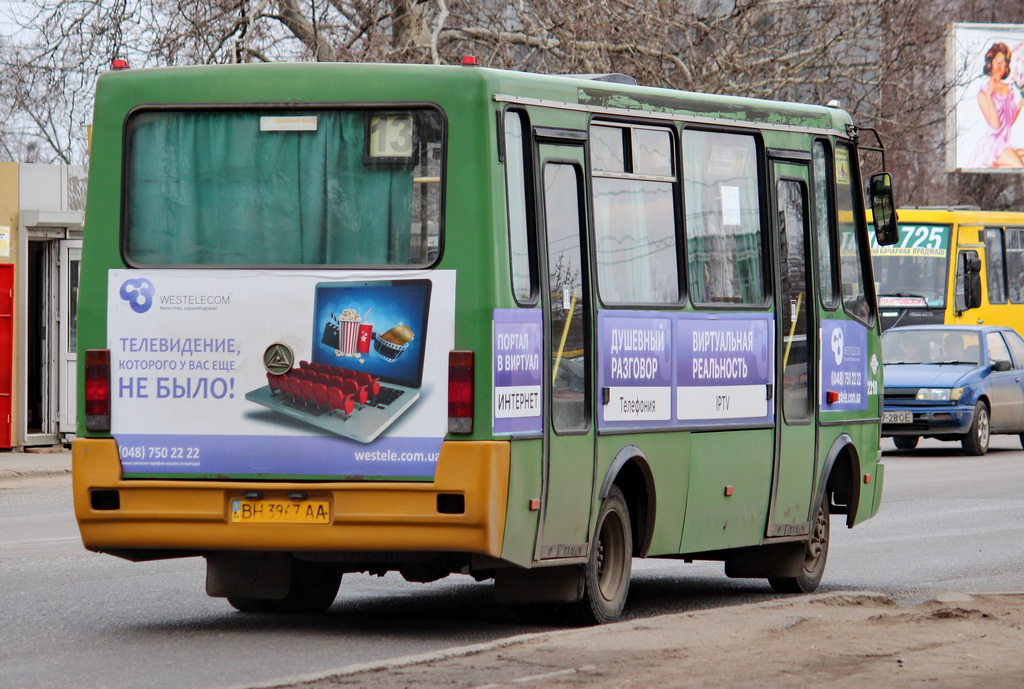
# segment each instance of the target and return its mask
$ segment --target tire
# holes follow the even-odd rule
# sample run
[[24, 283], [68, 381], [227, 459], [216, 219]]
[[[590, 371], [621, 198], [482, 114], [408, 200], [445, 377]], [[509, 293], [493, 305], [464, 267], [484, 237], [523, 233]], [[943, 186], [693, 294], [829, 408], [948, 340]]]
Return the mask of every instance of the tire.
[[961, 443], [964, 454], [971, 456], [982, 456], [988, 451], [990, 437], [990, 424], [988, 408], [984, 402], [980, 401], [976, 404], [973, 422], [967, 434], [963, 436]]
[[325, 612], [333, 603], [337, 595], [342, 577], [342, 573], [336, 565], [298, 560], [293, 560], [289, 594], [284, 598], [271, 601], [274, 611], [289, 614], [317, 614]]
[[768, 577], [769, 584], [777, 593], [809, 593], [814, 591], [820, 583], [825, 569], [829, 547], [830, 535], [830, 523], [828, 493], [823, 498], [812, 526], [810, 537], [805, 546], [803, 569], [800, 575], [793, 577]]
[[1024, 448], [1024, 433], [1018, 435], [1019, 440], [1021, 444], [1022, 448]]
[[581, 600], [563, 607], [562, 612], [566, 621], [576, 625], [593, 625], [611, 622], [619, 618], [624, 607], [630, 582], [632, 558], [632, 537], [629, 514], [625, 499], [618, 487], [614, 485], [601, 506], [587, 562], [582, 568], [583, 594]]
[[293, 560], [288, 595], [283, 599], [273, 599], [237, 597], [228, 596], [227, 600], [230, 605], [241, 612], [252, 613], [319, 614], [329, 609], [337, 596], [342, 576], [341, 571], [334, 565]]
[[918, 444], [919, 440], [919, 436], [893, 436], [893, 441], [897, 449], [906, 450], [913, 450]]

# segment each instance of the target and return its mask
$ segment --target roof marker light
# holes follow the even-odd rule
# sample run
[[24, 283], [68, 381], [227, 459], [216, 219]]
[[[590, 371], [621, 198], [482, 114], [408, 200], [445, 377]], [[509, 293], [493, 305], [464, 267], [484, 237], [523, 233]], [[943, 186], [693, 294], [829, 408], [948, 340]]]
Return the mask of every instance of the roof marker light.
[[479, 66], [479, 63], [476, 57], [471, 55], [466, 55], [462, 57], [461, 65], [466, 66]]
[[129, 64], [126, 59], [118, 58], [114, 58], [112, 61], [111, 66], [113, 70], [123, 70], [129, 68]]

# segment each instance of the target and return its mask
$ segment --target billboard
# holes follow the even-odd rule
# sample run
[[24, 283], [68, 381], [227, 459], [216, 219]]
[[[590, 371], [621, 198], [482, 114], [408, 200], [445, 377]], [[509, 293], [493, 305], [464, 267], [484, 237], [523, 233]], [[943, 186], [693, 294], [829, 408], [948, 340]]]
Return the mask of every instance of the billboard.
[[1024, 118], [1018, 118], [1024, 99], [1024, 25], [955, 23], [951, 26], [948, 49], [950, 94], [949, 146], [947, 160], [949, 171], [978, 172], [1011, 172], [1024, 170]]

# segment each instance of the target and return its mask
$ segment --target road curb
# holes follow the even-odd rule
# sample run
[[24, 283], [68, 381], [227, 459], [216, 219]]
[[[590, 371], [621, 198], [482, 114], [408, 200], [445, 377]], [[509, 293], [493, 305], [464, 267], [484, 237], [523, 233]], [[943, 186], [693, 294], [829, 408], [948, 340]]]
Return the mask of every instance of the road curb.
[[0, 480], [16, 478], [26, 478], [44, 476], [71, 475], [71, 468], [53, 467], [55, 468], [14, 470], [0, 470]]

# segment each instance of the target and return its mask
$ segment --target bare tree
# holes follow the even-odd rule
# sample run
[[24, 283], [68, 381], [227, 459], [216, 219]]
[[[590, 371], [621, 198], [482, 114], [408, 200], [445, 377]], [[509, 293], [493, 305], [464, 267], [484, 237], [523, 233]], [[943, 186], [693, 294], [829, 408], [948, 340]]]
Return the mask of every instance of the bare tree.
[[281, 60], [452, 63], [471, 53], [487, 66], [550, 73], [625, 72], [647, 85], [704, 92], [821, 103], [837, 100], [861, 123], [881, 130], [902, 203], [962, 203], [966, 194], [994, 208], [1016, 203], [1004, 190], [985, 192], [992, 180], [981, 175], [946, 175], [944, 169], [946, 93], [953, 86], [946, 72], [945, 25], [951, 21], [1024, 21], [1024, 8], [1012, 3], [995, 8], [978, 0], [512, 0], [165, 0], [25, 0], [35, 11], [25, 24], [34, 30], [26, 46], [0, 46], [0, 114], [19, 125], [0, 132], [0, 152], [9, 157], [24, 156], [32, 142], [41, 160], [81, 161], [85, 128], [89, 120], [93, 82], [114, 57], [127, 58], [134, 67]]

